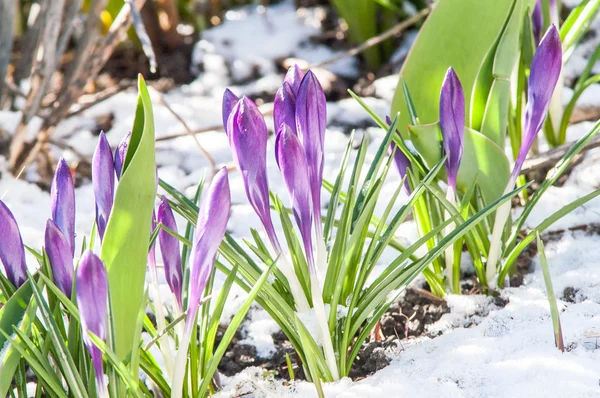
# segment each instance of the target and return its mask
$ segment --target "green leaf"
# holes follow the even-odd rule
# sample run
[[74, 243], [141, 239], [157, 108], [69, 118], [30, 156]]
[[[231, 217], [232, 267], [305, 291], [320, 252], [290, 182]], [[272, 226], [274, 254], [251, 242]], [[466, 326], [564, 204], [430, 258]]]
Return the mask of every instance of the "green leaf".
[[223, 336], [221, 341], [210, 361], [206, 370], [205, 371], [202, 383], [196, 396], [199, 398], [205, 396], [208, 389], [208, 385], [212, 380], [213, 376], [222, 357], [225, 353], [238, 328], [244, 319], [252, 304], [264, 285], [274, 267], [275, 263], [272, 263], [270, 267], [266, 270], [263, 273], [252, 288], [243, 304], [231, 321]]
[[[470, 103], [474, 85], [481, 66], [500, 35], [511, 12], [514, 0], [483, 1], [479, 0], [440, 0], [424, 23], [399, 75], [412, 90], [411, 96], [421, 122], [425, 124], [437, 121], [439, 117], [439, 95], [442, 82], [446, 71], [451, 65], [460, 78], [464, 91], [466, 104]], [[401, 80], [396, 91], [390, 114], [401, 112], [400, 127], [410, 124], [410, 113], [406, 112], [407, 106]], [[470, 108], [466, 108], [466, 120], [470, 120]]]
[[537, 245], [540, 259], [540, 263], [542, 270], [547, 292], [553, 327], [555, 338], [555, 345], [561, 352], [565, 350], [558, 308], [551, 277], [545, 252], [543, 243], [538, 232], [536, 236], [537, 240]]
[[[492, 141], [477, 131], [465, 127], [463, 146], [463, 154], [457, 180], [457, 186], [461, 191], [465, 191], [476, 181], [484, 197], [486, 203], [490, 203], [502, 195], [510, 176], [510, 166], [504, 151]], [[409, 126], [410, 139], [429, 167], [433, 167], [442, 157], [441, 133], [438, 123], [426, 125]], [[439, 177], [445, 179], [445, 171], [441, 171]]]
[[12, 347], [5, 349], [5, 346], [9, 343], [6, 336], [13, 335], [13, 325], [22, 325], [22, 330], [28, 330], [31, 323], [31, 318], [26, 317], [27, 309], [30, 303], [33, 292], [29, 283], [25, 283], [12, 295], [0, 310], [0, 331], [4, 333], [0, 333], [0, 350], [3, 354], [0, 358], [0, 396], [7, 396], [10, 389], [13, 376], [17, 368], [19, 362], [20, 356]]
[[102, 245], [101, 258], [107, 267], [112, 316], [114, 320], [115, 342], [115, 352], [122, 361], [132, 351], [136, 335], [140, 333], [142, 324], [138, 324], [138, 315], [143, 305], [146, 264], [151, 227], [151, 220], [156, 190], [156, 182], [154, 150], [154, 129], [152, 108], [148, 91], [144, 79], [140, 76], [138, 82], [139, 94], [135, 119], [129, 146], [123, 168], [122, 176], [117, 188], [113, 207]]

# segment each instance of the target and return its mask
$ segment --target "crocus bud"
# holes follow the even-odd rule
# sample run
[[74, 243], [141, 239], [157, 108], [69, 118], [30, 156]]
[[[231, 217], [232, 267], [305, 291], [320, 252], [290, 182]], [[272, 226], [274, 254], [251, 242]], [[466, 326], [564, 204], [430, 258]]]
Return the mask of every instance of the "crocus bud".
[[295, 114], [296, 100], [294, 91], [290, 84], [285, 81], [275, 94], [273, 115], [275, 131], [277, 131], [281, 128], [282, 124], [287, 124], [295, 132], [296, 123], [295, 120]]
[[114, 196], [114, 180], [115, 172], [112, 153], [110, 146], [103, 132], [101, 132], [99, 138], [98, 144], [94, 153], [92, 161], [92, 181], [96, 204], [96, 221], [100, 237], [103, 238], [113, 204]]
[[56, 285], [67, 297], [71, 298], [74, 271], [73, 266], [73, 256], [71, 252], [70, 246], [64, 235], [55, 223], [49, 219], [46, 224], [45, 237], [45, 247], [52, 271], [53, 278]]
[[296, 97], [296, 128], [305, 152], [310, 182], [312, 202], [317, 236], [320, 236], [322, 228], [321, 221], [321, 199], [320, 195], [323, 177], [324, 159], [324, 142], [326, 127], [326, 102], [325, 95], [321, 86], [315, 75], [309, 70], [300, 83]]
[[5, 271], [8, 280], [16, 287], [20, 287], [27, 279], [27, 272], [25, 258], [24, 248], [19, 228], [13, 215], [5, 204], [0, 199], [0, 261]]
[[51, 186], [51, 216], [53, 221], [63, 234], [69, 244], [71, 256], [74, 256], [75, 248], [75, 198], [74, 185], [70, 168], [64, 159], [60, 159], [53, 178]]
[[227, 170], [223, 167], [215, 176], [201, 205], [199, 211], [191, 254], [190, 295], [188, 302], [188, 308], [199, 303], [201, 295], [206, 285], [214, 264], [215, 256], [226, 231], [227, 222], [229, 218], [231, 201]]
[[530, 69], [530, 74], [528, 84], [528, 99], [524, 116], [523, 127], [523, 137], [521, 147], [514, 166], [511, 178], [515, 179], [519, 174], [526, 157], [537, 135], [542, 128], [547, 116], [548, 110], [553, 93], [560, 75], [562, 64], [562, 50], [559, 33], [555, 25], [551, 25], [538, 46], [534, 55]]
[[[178, 239], [162, 229], [158, 232], [158, 237], [164, 266], [164, 270], [167, 283], [175, 296], [180, 308], [182, 308], [182, 285], [183, 279], [180, 252], [180, 247]], [[158, 208], [157, 221], [176, 233], [177, 227], [172, 210], [167, 199], [163, 196]]]
[[191, 270], [188, 303], [184, 332], [178, 350], [175, 366], [171, 391], [174, 398], [181, 397], [191, 333], [194, 326], [201, 295], [205, 288], [213, 268], [217, 251], [225, 233], [230, 211], [231, 199], [227, 172], [226, 168], [222, 168], [215, 176], [201, 205], [199, 210], [190, 258]]
[[89, 336], [88, 332], [92, 332], [102, 340], [106, 340], [107, 330], [106, 324], [108, 289], [107, 273], [103, 263], [95, 254], [88, 250], [83, 255], [77, 270], [76, 281], [76, 292], [77, 304], [79, 309], [83, 340], [90, 355], [95, 370], [99, 396], [107, 397], [103, 374], [103, 369], [102, 354], [100, 350], [93, 342]]
[[279, 131], [276, 138], [276, 154], [284, 182], [290, 196], [292, 210], [303, 240], [308, 264], [311, 271], [315, 272], [312, 245], [311, 229], [312, 221], [311, 196], [311, 190], [308, 172], [308, 168], [304, 150], [298, 138], [290, 128], [284, 124]]
[[305, 74], [296, 63], [293, 66], [289, 68], [283, 81], [287, 83], [292, 87], [294, 93], [297, 93], [301, 82]]
[[129, 143], [131, 136], [131, 132], [129, 132], [121, 141], [117, 147], [115, 154], [114, 165], [116, 174], [118, 179], [122, 178], [121, 177], [122, 171], [126, 156]]
[[222, 107], [222, 116], [223, 124], [225, 131], [227, 135], [229, 134], [227, 130], [227, 122], [230, 114], [237, 103], [239, 99], [230, 89], [226, 89], [223, 96]]
[[462, 86], [458, 77], [453, 69], [449, 68], [445, 76], [440, 95], [439, 122], [442, 135], [443, 153], [448, 156], [446, 160], [446, 166], [449, 186], [456, 192], [456, 181], [463, 151], [463, 142], [465, 118], [465, 101]]
[[267, 128], [261, 113], [253, 102], [244, 96], [234, 107], [228, 119], [227, 128], [229, 135], [229, 142], [232, 149], [233, 158], [237, 165], [238, 169], [242, 174], [245, 190], [249, 201], [262, 223], [272, 244], [276, 251], [280, 252], [281, 248], [274, 230], [270, 213], [270, 205], [269, 190], [266, 169]]

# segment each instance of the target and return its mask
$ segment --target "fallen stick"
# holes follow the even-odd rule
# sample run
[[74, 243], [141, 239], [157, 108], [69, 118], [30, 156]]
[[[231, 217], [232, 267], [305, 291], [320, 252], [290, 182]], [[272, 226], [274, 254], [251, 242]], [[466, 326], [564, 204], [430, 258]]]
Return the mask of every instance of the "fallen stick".
[[[525, 160], [521, 173], [525, 174], [553, 167], [571, 148], [576, 143], [568, 143], [532, 157]], [[591, 140], [581, 151], [580, 155], [594, 148], [600, 147], [600, 134]]]

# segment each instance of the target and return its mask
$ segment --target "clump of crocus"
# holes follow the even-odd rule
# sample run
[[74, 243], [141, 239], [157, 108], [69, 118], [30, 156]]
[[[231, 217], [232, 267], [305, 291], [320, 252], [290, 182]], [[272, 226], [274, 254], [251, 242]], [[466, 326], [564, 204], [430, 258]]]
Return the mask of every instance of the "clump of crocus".
[[[523, 136], [521, 146], [510, 177], [505, 193], [509, 192], [513, 189], [527, 155], [537, 135], [542, 128], [547, 116], [553, 92], [559, 78], [562, 66], [562, 50], [559, 33], [555, 25], [551, 25], [537, 48], [532, 61], [528, 86], [528, 97], [523, 122]], [[500, 258], [502, 250], [502, 244], [501, 235], [510, 212], [510, 202], [500, 206], [496, 212], [486, 270], [486, 276], [489, 284], [494, 287], [496, 283], [494, 280], [497, 272], [497, 263]]]
[[96, 223], [101, 240], [103, 238], [113, 204], [114, 196], [114, 190], [115, 168], [112, 151], [104, 133], [101, 132], [97, 146], [92, 159], [92, 180], [96, 203]]
[[[324, 163], [324, 141], [326, 125], [326, 104], [324, 92], [315, 75], [309, 70], [305, 75], [296, 65], [288, 71], [283, 84], [276, 94], [273, 113], [276, 133], [275, 157], [291, 200], [294, 217], [302, 239], [310, 277], [310, 288], [313, 307], [320, 328], [324, 353], [333, 378], [338, 379], [338, 372], [323, 302], [319, 274], [326, 274], [327, 255], [323, 237], [323, 228], [321, 216], [321, 191]], [[234, 160], [242, 174], [248, 199], [261, 221], [278, 259], [278, 267], [287, 279], [298, 311], [303, 312], [309, 310], [308, 301], [293, 267], [287, 260], [273, 227], [270, 214], [270, 204], [266, 165], [266, 151], [267, 129], [263, 118], [255, 104], [245, 96], [232, 106], [236, 98], [230, 91], [225, 91], [223, 103], [223, 116]]]
[[[442, 140], [443, 154], [447, 156], [445, 163], [446, 166], [448, 187], [446, 196], [448, 201], [453, 204], [456, 202], [457, 178], [463, 152], [463, 144], [465, 117], [465, 100], [461, 82], [451, 66], [447, 71], [442, 86], [440, 95], [439, 116], [439, 123], [442, 135]], [[452, 287], [454, 278], [454, 251], [452, 245], [445, 250], [445, 268], [449, 286]], [[451, 224], [446, 228], [446, 235], [450, 233], [455, 225]]]
[[12, 213], [4, 203], [0, 199], [0, 261], [8, 279], [16, 288], [20, 287], [27, 279], [27, 269], [25, 259], [24, 247], [19, 229], [16, 221]]
[[107, 273], [103, 263], [95, 254], [88, 250], [83, 255], [77, 270], [76, 287], [76, 292], [77, 302], [79, 309], [83, 340], [91, 356], [96, 376], [97, 391], [99, 397], [108, 397], [107, 387], [104, 380], [103, 369], [102, 353], [89, 336], [89, 331], [105, 342], [107, 335], [107, 312], [108, 286]]
[[230, 111], [225, 128], [232, 150], [233, 158], [243, 177], [244, 186], [249, 202], [258, 216], [265, 230], [270, 243], [278, 259], [279, 268], [288, 280], [291, 291], [299, 311], [303, 312], [308, 310], [309, 306], [292, 266], [282, 254], [282, 248], [274, 229], [270, 211], [270, 203], [268, 183], [266, 169], [266, 150], [268, 134], [267, 128], [261, 113], [253, 102], [245, 97], [239, 100], [232, 107], [232, 103], [237, 97], [226, 90], [223, 103], [223, 113]]
[[193, 327], [196, 325], [196, 317], [202, 294], [207, 284], [213, 268], [217, 251], [226, 231], [226, 226], [229, 218], [231, 199], [227, 171], [224, 167], [216, 174], [200, 207], [194, 235], [190, 261], [191, 269], [188, 294], [186, 319], [183, 337], [179, 344], [172, 384], [172, 396], [176, 398], [182, 396], [183, 385], [189, 345]]

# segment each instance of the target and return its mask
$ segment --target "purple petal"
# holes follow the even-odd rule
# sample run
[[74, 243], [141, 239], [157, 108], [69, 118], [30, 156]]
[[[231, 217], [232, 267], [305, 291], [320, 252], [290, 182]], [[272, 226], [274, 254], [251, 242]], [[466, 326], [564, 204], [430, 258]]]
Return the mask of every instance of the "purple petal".
[[120, 179], [127, 152], [128, 147], [131, 136], [131, 132], [129, 132], [121, 141], [118, 146], [115, 152], [115, 156], [114, 163], [115, 171], [118, 179]]
[[61, 158], [57, 166], [51, 186], [51, 197], [52, 219], [62, 232], [69, 243], [71, 255], [73, 256], [75, 251], [75, 198], [74, 185], [70, 169], [65, 160]]
[[296, 98], [296, 123], [297, 131], [305, 151], [309, 175], [313, 208], [315, 219], [315, 225], [318, 234], [321, 228], [321, 198], [320, 196], [323, 176], [324, 160], [324, 140], [326, 128], [326, 102], [325, 95], [321, 86], [315, 75], [310, 71], [308, 71], [300, 84]]
[[530, 75], [528, 85], [528, 100], [525, 112], [523, 126], [523, 138], [520, 150], [513, 169], [513, 177], [518, 176], [524, 161], [537, 135], [543, 126], [546, 119], [548, 110], [553, 93], [561, 72], [562, 64], [562, 50], [559, 33], [556, 27], [551, 25], [538, 46], [533, 58], [530, 70]]
[[94, 254], [91, 251], [87, 250], [82, 257], [77, 270], [76, 281], [76, 292], [77, 304], [79, 309], [83, 340], [90, 354], [96, 373], [99, 384], [103, 376], [102, 354], [99, 348], [93, 343], [88, 334], [88, 330], [98, 336], [102, 341], [106, 340], [106, 326], [107, 306], [108, 284], [106, 270], [101, 260]]
[[244, 96], [235, 106], [228, 119], [229, 142], [232, 149], [233, 158], [243, 178], [244, 185], [248, 200], [260, 219], [275, 250], [280, 252], [280, 246], [274, 230], [270, 213], [270, 205], [269, 190], [266, 169], [267, 128], [262, 115], [254, 103]]
[[[158, 238], [161, 250], [166, 280], [171, 290], [174, 294], [179, 305], [182, 309], [182, 284], [183, 280], [179, 241], [169, 233], [161, 229], [158, 234]], [[178, 231], [175, 219], [171, 208], [167, 199], [163, 196], [158, 208], [158, 217], [157, 221], [174, 232]]]
[[100, 237], [103, 238], [113, 204], [114, 196], [114, 181], [115, 173], [112, 152], [109, 144], [103, 132], [101, 132], [97, 146], [92, 159], [92, 181], [96, 204], [96, 221]]
[[73, 264], [73, 257], [70, 246], [64, 235], [55, 223], [49, 219], [46, 224], [45, 237], [45, 247], [52, 271], [53, 278], [56, 285], [67, 297], [71, 298], [74, 271]]
[[17, 223], [13, 215], [5, 204], [0, 199], [0, 262], [3, 266], [8, 280], [16, 287], [20, 287], [27, 279], [27, 272], [25, 260], [25, 256], [23, 243]]
[[313, 256], [311, 230], [312, 220], [311, 197], [311, 189], [308, 172], [308, 168], [304, 150], [297, 136], [288, 126], [284, 124], [279, 131], [276, 138], [276, 145], [278, 157], [278, 163], [287, 189], [290, 196], [292, 210], [303, 240], [308, 263], [311, 271], [315, 271]]
[[239, 99], [233, 92], [228, 89], [226, 89], [223, 96], [222, 107], [222, 116], [223, 124], [226, 134], [229, 135], [228, 131], [227, 124], [229, 116], [237, 103]]
[[448, 155], [446, 162], [446, 166], [448, 178], [448, 185], [456, 190], [456, 180], [463, 152], [463, 142], [465, 119], [465, 102], [464, 95], [461, 83], [458, 77], [452, 68], [448, 68], [442, 87], [440, 97], [440, 125], [442, 136], [443, 149], [444, 155]]
[[287, 83], [292, 87], [294, 93], [298, 92], [301, 82], [303, 79], [305, 74], [296, 63], [293, 66], [289, 68], [283, 81]]
[[540, 40], [543, 27], [543, 15], [541, 3], [541, 0], [537, 0], [534, 8], [532, 14], [532, 25], [533, 35], [535, 40], [536, 46]]
[[195, 318], [195, 312], [212, 271], [217, 251], [226, 231], [227, 222], [229, 218], [231, 201], [227, 170], [223, 167], [215, 176], [200, 207], [194, 236], [190, 262], [191, 266], [189, 299], [188, 300], [188, 317]]
[[296, 97], [293, 89], [289, 83], [285, 82], [278, 90], [275, 96], [274, 103], [274, 108], [273, 115], [275, 132], [280, 129], [282, 124], [286, 124], [292, 128], [295, 133], [295, 127]]

